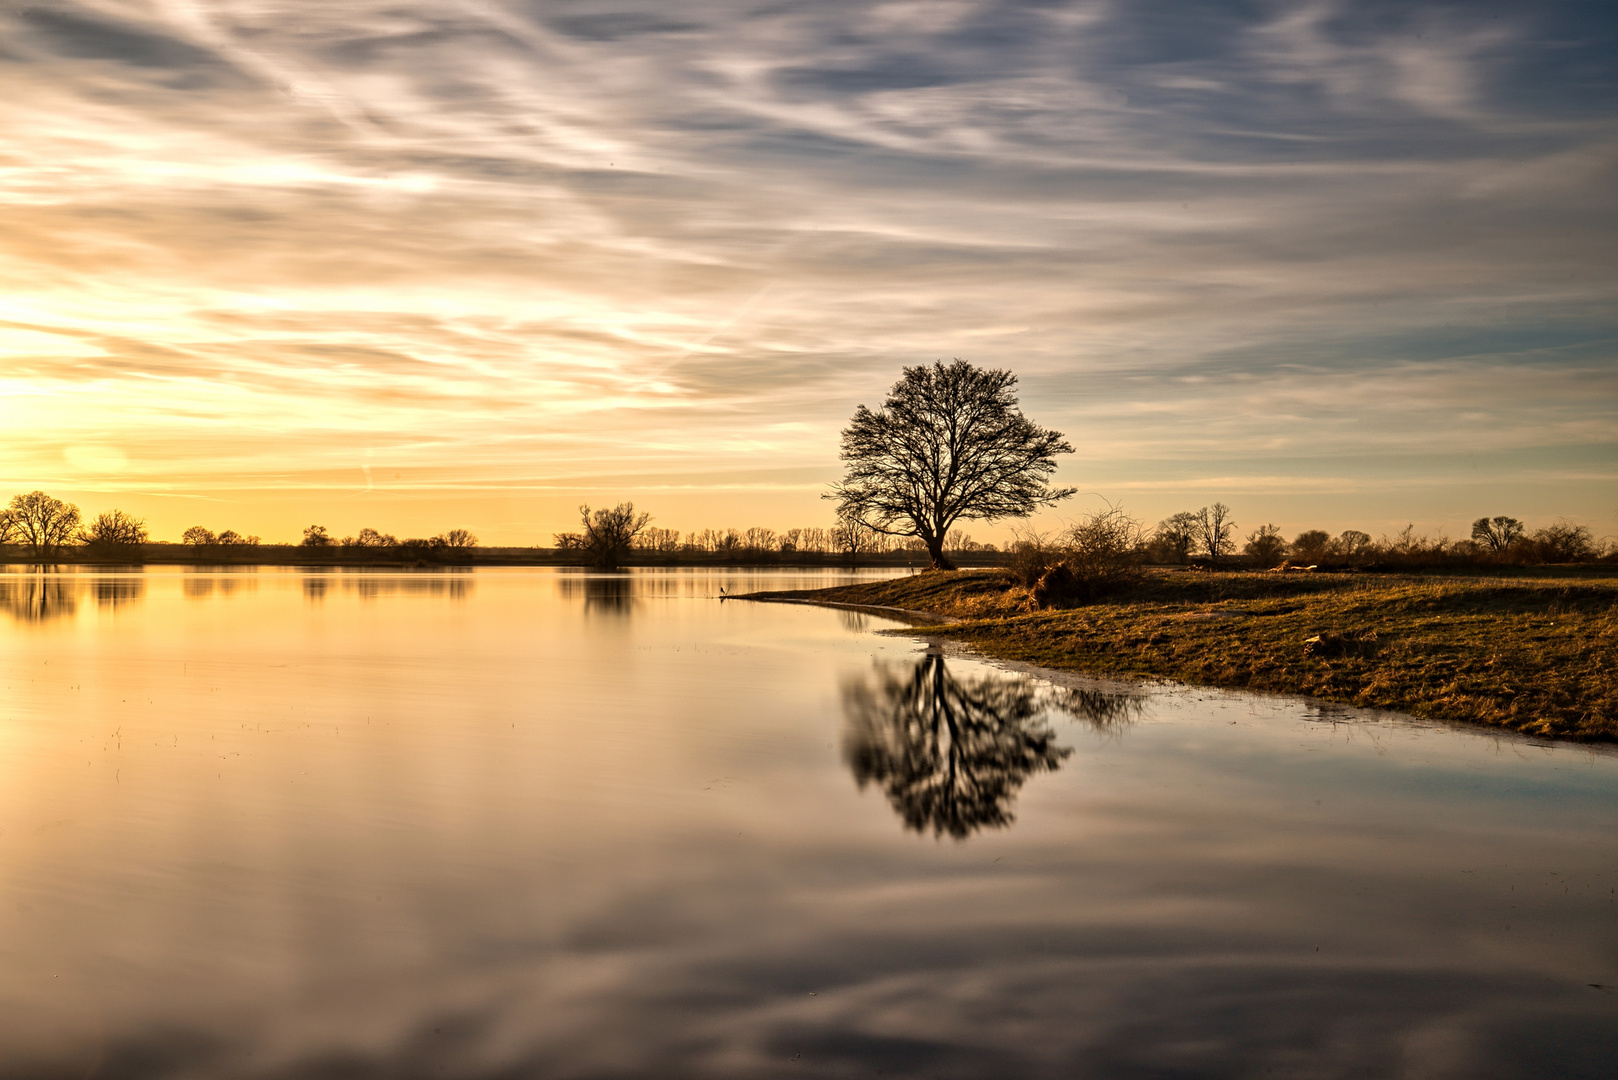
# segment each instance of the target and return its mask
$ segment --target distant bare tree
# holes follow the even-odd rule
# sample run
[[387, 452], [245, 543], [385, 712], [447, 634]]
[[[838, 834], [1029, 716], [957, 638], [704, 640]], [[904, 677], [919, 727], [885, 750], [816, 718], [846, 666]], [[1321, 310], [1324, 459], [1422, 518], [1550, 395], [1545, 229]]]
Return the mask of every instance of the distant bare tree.
[[761, 527], [752, 527], [747, 530], [745, 536], [745, 547], [751, 552], [757, 554], [771, 553], [777, 550], [777, 543], [775, 534], [773, 530]]
[[182, 534], [182, 544], [194, 546], [210, 546], [216, 543], [217, 538], [212, 531], [200, 525], [196, 525], [186, 529]]
[[1357, 557], [1367, 554], [1372, 546], [1372, 539], [1369, 534], [1359, 530], [1349, 529], [1344, 531], [1331, 543], [1336, 554], [1347, 557]]
[[1016, 377], [1007, 371], [979, 369], [959, 359], [950, 364], [906, 368], [878, 411], [860, 405], [842, 436], [840, 457], [847, 464], [844, 479], [826, 497], [836, 499], [840, 517], [887, 535], [917, 537], [924, 541], [933, 568], [951, 568], [943, 549], [948, 532], [959, 520], [1021, 518], [1072, 495], [1075, 489], [1050, 487], [1047, 481], [1056, 468], [1055, 455], [1074, 452], [1061, 433], [1036, 426], [1021, 413], [1015, 393]]
[[1198, 511], [1197, 520], [1198, 539], [1203, 550], [1210, 562], [1217, 565], [1225, 555], [1232, 553], [1235, 547], [1232, 535], [1235, 529], [1235, 523], [1229, 519], [1230, 509], [1221, 502], [1217, 502], [1210, 507], [1203, 507]]
[[61, 547], [75, 539], [79, 531], [80, 513], [77, 507], [36, 490], [30, 493], [17, 495], [12, 498], [7, 512], [13, 529], [22, 542], [30, 546], [35, 558], [43, 560], [53, 558]]
[[1276, 565], [1282, 557], [1288, 546], [1278, 527], [1272, 524], [1266, 524], [1248, 535], [1243, 553], [1254, 559], [1259, 565], [1267, 567]]
[[224, 546], [257, 546], [261, 541], [258, 535], [246, 535], [238, 533], [234, 530], [226, 529], [215, 538], [217, 544]]
[[81, 539], [86, 545], [105, 553], [129, 554], [147, 541], [148, 532], [143, 521], [116, 509], [98, 515], [81, 534]]
[[1518, 519], [1503, 515], [1492, 518], [1480, 517], [1471, 526], [1471, 539], [1495, 553], [1503, 553], [1524, 536], [1524, 526]]
[[1189, 512], [1179, 512], [1160, 522], [1154, 531], [1153, 538], [1155, 544], [1176, 562], [1185, 563], [1196, 545], [1200, 534], [1200, 524], [1197, 515]]
[[342, 546], [349, 547], [363, 547], [372, 548], [395, 547], [400, 546], [397, 538], [389, 534], [384, 534], [370, 527], [366, 527], [361, 529], [357, 537], [345, 537], [342, 542]]
[[1530, 539], [1536, 555], [1540, 561], [1551, 563], [1576, 562], [1590, 557], [1596, 552], [1590, 528], [1561, 519], [1553, 525], [1537, 530]]
[[333, 541], [324, 525], [311, 525], [304, 530], [301, 546], [316, 547], [332, 546]]
[[879, 532], [856, 517], [850, 516], [841, 518], [828, 534], [830, 543], [836, 551], [846, 556], [852, 563], [856, 563], [860, 555], [871, 553], [882, 539]]
[[461, 549], [477, 547], [479, 543], [478, 537], [472, 534], [469, 530], [462, 528], [455, 528], [447, 531], [434, 538], [442, 541], [445, 547]]
[[602, 570], [616, 570], [635, 545], [637, 538], [652, 520], [648, 513], [636, 514], [631, 502], [624, 502], [613, 508], [596, 510], [593, 514], [588, 504], [580, 507], [582, 532], [574, 534], [556, 534], [557, 547], [581, 551], [590, 565]]
[[1293, 541], [1291, 546], [1292, 554], [1303, 561], [1313, 563], [1325, 556], [1330, 551], [1331, 537], [1325, 531], [1316, 529], [1300, 533]]

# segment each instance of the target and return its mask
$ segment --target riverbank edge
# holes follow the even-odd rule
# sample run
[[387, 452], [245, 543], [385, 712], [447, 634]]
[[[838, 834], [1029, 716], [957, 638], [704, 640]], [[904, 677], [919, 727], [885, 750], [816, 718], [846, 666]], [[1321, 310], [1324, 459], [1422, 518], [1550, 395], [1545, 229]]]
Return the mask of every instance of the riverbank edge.
[[[1329, 707], [1352, 709], [1362, 713], [1395, 715], [1420, 722], [1527, 738], [1580, 744], [1593, 747], [1618, 743], [1613, 729], [1576, 730], [1547, 719], [1534, 723], [1513, 723], [1461, 713], [1436, 700], [1388, 701], [1363, 691], [1352, 696], [1313, 693], [1301, 680], [1289, 685], [1254, 686], [1241, 682], [1197, 677], [1200, 673], [1181, 668], [1165, 671], [1110, 671], [1076, 662], [1068, 665], [1047, 663], [1048, 656], [1018, 641], [1008, 625], [1018, 616], [960, 617], [933, 611], [836, 600], [818, 594], [859, 590], [862, 586], [839, 586], [828, 589], [765, 591], [732, 597], [758, 602], [793, 603], [858, 610], [886, 618], [900, 612], [919, 621], [916, 626], [884, 632], [915, 636], [920, 629], [932, 631], [923, 635], [949, 644], [963, 654], [1050, 680], [1064, 676], [1127, 687], [1164, 686], [1211, 689], [1265, 697], [1285, 697]], [[1104, 643], [1112, 648], [1130, 643], [1119, 636]], [[1610, 725], [1614, 718], [1604, 713], [1596, 718]], [[1063, 615], [1071, 612], [1042, 612], [1035, 615]]]

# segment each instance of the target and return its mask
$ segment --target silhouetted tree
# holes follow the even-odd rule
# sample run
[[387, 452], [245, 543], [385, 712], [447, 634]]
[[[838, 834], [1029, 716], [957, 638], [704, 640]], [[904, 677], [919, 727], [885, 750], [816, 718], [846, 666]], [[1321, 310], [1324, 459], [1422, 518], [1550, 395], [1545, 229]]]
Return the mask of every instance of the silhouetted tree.
[[1331, 537], [1325, 531], [1316, 529], [1300, 533], [1292, 542], [1291, 549], [1294, 556], [1304, 561], [1313, 563], [1325, 556], [1330, 551]]
[[37, 490], [31, 493], [14, 495], [7, 511], [13, 530], [21, 541], [30, 547], [36, 559], [46, 560], [54, 557], [61, 547], [75, 539], [79, 531], [80, 513], [77, 507]]
[[955, 679], [936, 649], [908, 668], [881, 666], [871, 678], [847, 681], [842, 689], [845, 720], [843, 755], [861, 789], [870, 783], [881, 787], [907, 826], [916, 831], [963, 838], [986, 826], [1002, 827], [1014, 821], [1010, 806], [1022, 784], [1034, 772], [1056, 770], [1072, 750], [1056, 746], [1055, 734], [1043, 720], [1044, 704], [1031, 680], [989, 675], [970, 680]]
[[318, 547], [332, 546], [333, 541], [324, 525], [311, 525], [304, 530], [301, 546]]
[[462, 528], [449, 529], [434, 539], [442, 541], [444, 547], [463, 549], [477, 547], [479, 543], [478, 537], [472, 534], [469, 530]]
[[840, 517], [838, 522], [829, 532], [829, 541], [835, 550], [848, 558], [851, 564], [857, 564], [858, 557], [862, 554], [868, 554], [876, 548], [881, 538], [877, 530], [854, 516]]
[[1009, 371], [980, 369], [958, 359], [946, 367], [942, 362], [905, 369], [879, 411], [860, 405], [842, 435], [841, 458], [848, 464], [844, 479], [826, 497], [837, 500], [840, 516], [858, 521], [884, 534], [922, 538], [934, 568], [951, 568], [942, 548], [949, 530], [958, 520], [1020, 518], [1072, 495], [1075, 489], [1049, 487], [1047, 480], [1056, 467], [1054, 455], [1074, 452], [1062, 434], [1037, 426], [1022, 415], [1013, 391], [1017, 380]]
[[128, 555], [139, 549], [148, 539], [148, 532], [143, 521], [116, 509], [98, 515], [80, 535], [85, 544], [101, 553]]
[[667, 555], [677, 553], [680, 547], [680, 535], [677, 530], [655, 527], [647, 527], [636, 540], [636, 547], [641, 550]]
[[1248, 535], [1244, 553], [1254, 559], [1259, 565], [1267, 567], [1276, 565], [1288, 546], [1278, 527], [1272, 524], [1266, 524]]
[[556, 547], [582, 552], [589, 564], [599, 569], [615, 570], [632, 549], [638, 536], [652, 520], [649, 514], [635, 514], [632, 503], [625, 502], [611, 509], [600, 509], [592, 513], [588, 505], [580, 506], [581, 521], [583, 532], [574, 534], [555, 534]]
[[1332, 542], [1337, 554], [1346, 557], [1357, 557], [1368, 553], [1372, 546], [1372, 539], [1369, 534], [1359, 530], [1349, 529], [1344, 531]]
[[217, 538], [211, 530], [199, 525], [195, 525], [186, 529], [182, 534], [182, 544], [201, 547], [216, 544]]
[[1196, 544], [1201, 531], [1198, 516], [1189, 512], [1179, 512], [1160, 522], [1154, 531], [1153, 542], [1159, 556], [1166, 556], [1175, 562], [1185, 563]]
[[1234, 542], [1231, 535], [1235, 529], [1235, 523], [1229, 519], [1230, 509], [1221, 502], [1217, 502], [1210, 507], [1203, 507], [1198, 512], [1197, 519], [1198, 539], [1203, 550], [1211, 563], [1217, 565], [1224, 556], [1234, 551]]
[[1503, 553], [1524, 536], [1524, 526], [1518, 519], [1503, 515], [1492, 518], [1480, 517], [1471, 526], [1471, 539], [1497, 554]]
[[1553, 525], [1537, 530], [1530, 539], [1536, 557], [1543, 562], [1551, 563], [1580, 561], [1594, 555], [1594, 545], [1591, 531], [1588, 526], [1578, 525], [1566, 520], [1560, 520]]

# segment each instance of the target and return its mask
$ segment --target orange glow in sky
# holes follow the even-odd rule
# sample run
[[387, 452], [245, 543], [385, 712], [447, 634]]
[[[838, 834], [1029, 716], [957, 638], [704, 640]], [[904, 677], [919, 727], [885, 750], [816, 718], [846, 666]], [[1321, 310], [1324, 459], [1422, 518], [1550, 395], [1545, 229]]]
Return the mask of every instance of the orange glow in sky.
[[1562, 515], [1618, 533], [1617, 206], [1610, 56], [1596, 36], [1544, 59], [1574, 34], [1542, 17], [1413, 6], [1396, 18], [1353, 9], [1204, 14], [1208, 25], [1175, 30], [1131, 8], [1077, 3], [1028, 9], [965, 2], [807, 5], [520, 3], [283, 5], [255, 0], [71, 0], [0, 12], [0, 141], [0, 496], [41, 487], [95, 512], [116, 506], [146, 516], [159, 540], [196, 523], [290, 541], [317, 520], [339, 535], [370, 525], [403, 537], [465, 525], [489, 543], [537, 544], [572, 524], [577, 504], [631, 500], [674, 529], [825, 524], [840, 428], [858, 403], [877, 404], [902, 367], [953, 356], [1019, 373], [1025, 411], [1080, 447], [1056, 477], [1149, 520], [1223, 499], [1245, 527], [1463, 530], [1479, 514], [1511, 513], [1537, 526]]

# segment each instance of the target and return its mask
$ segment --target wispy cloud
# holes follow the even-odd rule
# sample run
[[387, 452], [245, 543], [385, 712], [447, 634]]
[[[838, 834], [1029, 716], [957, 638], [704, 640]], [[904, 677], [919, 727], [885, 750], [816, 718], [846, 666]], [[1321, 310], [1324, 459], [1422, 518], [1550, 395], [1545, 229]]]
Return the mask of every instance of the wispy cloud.
[[[1486, 442], [1531, 451], [1618, 443], [1613, 341], [1618, 337], [1618, 135], [1613, 21], [1583, 6], [1321, 4], [1277, 7], [941, 2], [800, 5], [462, 2], [286, 6], [254, 0], [79, 0], [0, 14], [0, 206], [1, 473], [15, 484], [123, 484], [129, 490], [321, 486], [381, 445], [424, 485], [523, 485], [560, 472], [609, 483], [637, 460], [675, 485], [769, 462], [805, 516], [818, 514], [802, 475], [835, 476], [835, 432], [857, 401], [875, 401], [903, 364], [956, 355], [1018, 370], [1032, 414], [1076, 434], [1088, 449], [1073, 473], [1143, 453], [1142, 474], [1115, 478], [1148, 489], [1187, 463], [1278, 455], [1251, 476], [1274, 476], [1289, 454], [1428, 453]], [[1569, 513], [1611, 516], [1598, 486], [1574, 487]]]

